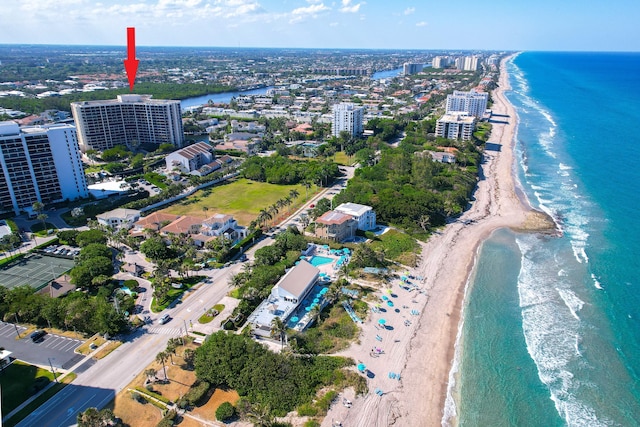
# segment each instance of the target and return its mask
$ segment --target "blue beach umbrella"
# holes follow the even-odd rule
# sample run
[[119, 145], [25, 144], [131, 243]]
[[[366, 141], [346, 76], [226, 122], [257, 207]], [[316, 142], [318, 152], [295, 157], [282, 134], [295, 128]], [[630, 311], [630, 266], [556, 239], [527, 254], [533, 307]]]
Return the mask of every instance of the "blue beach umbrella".
[[366, 368], [366, 366], [362, 363], [361, 363], [357, 365], [357, 369], [361, 372], [363, 372]]
[[378, 321], [379, 324], [381, 325], [385, 325], [386, 323], [386, 319], [382, 318], [381, 317]]

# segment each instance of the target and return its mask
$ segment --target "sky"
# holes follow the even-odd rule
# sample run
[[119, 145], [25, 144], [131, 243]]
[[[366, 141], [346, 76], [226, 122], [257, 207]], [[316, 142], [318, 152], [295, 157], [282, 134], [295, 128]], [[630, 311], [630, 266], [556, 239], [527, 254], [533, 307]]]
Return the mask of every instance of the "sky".
[[520, 50], [605, 51], [640, 51], [640, 2], [636, 0], [455, 0], [212, 0], [2, 0], [0, 15], [0, 44], [17, 44], [126, 45], [126, 27], [135, 27], [137, 46], [277, 47], [312, 48]]

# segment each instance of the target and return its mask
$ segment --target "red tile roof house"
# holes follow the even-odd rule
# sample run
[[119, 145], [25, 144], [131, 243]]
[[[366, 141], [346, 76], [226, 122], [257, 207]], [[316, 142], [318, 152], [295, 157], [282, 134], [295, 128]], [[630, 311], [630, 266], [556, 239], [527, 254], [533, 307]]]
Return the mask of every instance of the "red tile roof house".
[[316, 226], [315, 233], [318, 237], [339, 242], [355, 237], [355, 233], [358, 224], [356, 220], [350, 215], [334, 211], [326, 211], [323, 215], [316, 219]]

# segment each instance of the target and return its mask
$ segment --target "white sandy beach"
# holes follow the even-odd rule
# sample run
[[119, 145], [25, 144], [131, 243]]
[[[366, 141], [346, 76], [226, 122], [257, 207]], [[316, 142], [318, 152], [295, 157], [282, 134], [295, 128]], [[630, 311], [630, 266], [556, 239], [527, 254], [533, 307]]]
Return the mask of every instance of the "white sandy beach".
[[[395, 306], [389, 307], [383, 302], [386, 312], [372, 314], [365, 323], [358, 343], [341, 353], [365, 364], [371, 373], [368, 380], [369, 393], [362, 397], [346, 396], [354, 402], [350, 410], [340, 403], [333, 406], [322, 425], [331, 426], [333, 422], [340, 421], [345, 426], [371, 427], [376, 426], [436, 426], [442, 423], [449, 373], [451, 369], [466, 283], [471, 272], [479, 245], [495, 230], [507, 227], [515, 230], [551, 232], [554, 228], [553, 221], [544, 214], [533, 210], [517, 196], [514, 175], [514, 155], [513, 150], [516, 115], [512, 106], [505, 98], [503, 92], [509, 89], [505, 65], [503, 60], [498, 90], [493, 93], [493, 129], [484, 157], [483, 171], [484, 177], [478, 184], [473, 205], [458, 221], [449, 225], [423, 245], [421, 262], [410, 274], [424, 277], [423, 281], [412, 281], [424, 290], [410, 292], [400, 288], [399, 282], [393, 283], [390, 299]], [[375, 358], [370, 354], [373, 347], [379, 347], [384, 353]], [[384, 318], [390, 328], [379, 328], [379, 318]], [[389, 372], [400, 375], [400, 380], [391, 378]], [[375, 390], [381, 390], [382, 395], [375, 394]], [[412, 323], [405, 325], [405, 319]]]

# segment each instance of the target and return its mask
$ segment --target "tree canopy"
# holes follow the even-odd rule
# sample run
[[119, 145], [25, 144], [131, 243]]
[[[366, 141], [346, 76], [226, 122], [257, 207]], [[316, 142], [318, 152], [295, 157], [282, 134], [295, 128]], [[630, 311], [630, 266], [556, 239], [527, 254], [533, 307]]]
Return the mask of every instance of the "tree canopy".
[[217, 387], [227, 387], [237, 390], [241, 396], [245, 396], [253, 403], [259, 403], [270, 407], [275, 415], [281, 416], [294, 409], [302, 403], [310, 402], [319, 388], [333, 383], [340, 368], [351, 363], [346, 359], [322, 356], [299, 358], [271, 352], [265, 347], [246, 336], [221, 331], [208, 337], [202, 346], [196, 350], [195, 368], [198, 378]]

